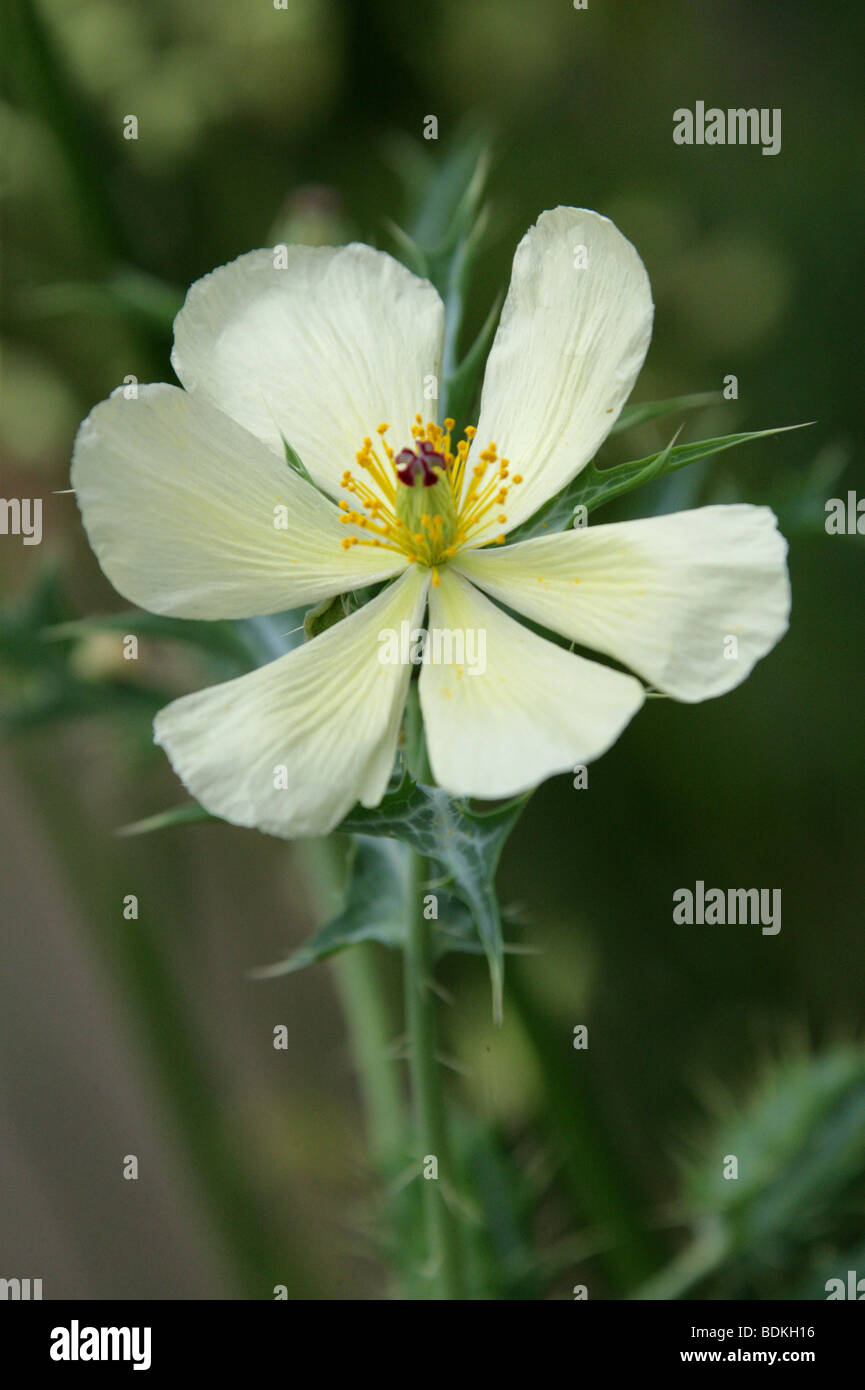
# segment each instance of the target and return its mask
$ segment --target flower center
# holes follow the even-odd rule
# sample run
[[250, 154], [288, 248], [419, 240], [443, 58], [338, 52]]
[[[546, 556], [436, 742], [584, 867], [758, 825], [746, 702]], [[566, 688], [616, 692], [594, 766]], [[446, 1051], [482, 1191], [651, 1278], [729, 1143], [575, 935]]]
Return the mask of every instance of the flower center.
[[[494, 512], [498, 524], [505, 524], [507, 516], [502, 510], [510, 487], [523, 481], [519, 475], [510, 475], [508, 458], [499, 458], [496, 444], [491, 442], [472, 465], [469, 457], [476, 430], [467, 426], [464, 438], [452, 448], [453, 419], [445, 419], [443, 427], [431, 422], [424, 423], [419, 413], [412, 428], [413, 444], [395, 454], [386, 438], [388, 424], [378, 425], [379, 450], [367, 436], [356, 456], [358, 467], [366, 472], [374, 485], [346, 470], [340, 483], [359, 505], [340, 500], [341, 520], [366, 534], [345, 536], [341, 543], [344, 549], [359, 544], [388, 548], [406, 556], [409, 561], [432, 569], [433, 584], [439, 584], [438, 568], [466, 546], [488, 542], [476, 540], [481, 529], [488, 526]], [[504, 534], [497, 535], [494, 543], [504, 543]]]

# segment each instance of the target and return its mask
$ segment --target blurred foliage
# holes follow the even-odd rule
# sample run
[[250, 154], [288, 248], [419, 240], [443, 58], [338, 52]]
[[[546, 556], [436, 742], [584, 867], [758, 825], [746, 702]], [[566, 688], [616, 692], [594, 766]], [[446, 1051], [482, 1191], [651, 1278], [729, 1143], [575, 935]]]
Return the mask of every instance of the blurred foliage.
[[700, 1284], [708, 1297], [729, 1299], [803, 1297], [825, 1297], [824, 1267], [843, 1279], [855, 1263], [865, 1217], [865, 1051], [846, 1044], [812, 1057], [799, 1050], [767, 1066], [742, 1104], [715, 1096], [713, 1121], [685, 1164], [681, 1202], [694, 1226], [693, 1244], [642, 1291], [642, 1297], [681, 1297]]

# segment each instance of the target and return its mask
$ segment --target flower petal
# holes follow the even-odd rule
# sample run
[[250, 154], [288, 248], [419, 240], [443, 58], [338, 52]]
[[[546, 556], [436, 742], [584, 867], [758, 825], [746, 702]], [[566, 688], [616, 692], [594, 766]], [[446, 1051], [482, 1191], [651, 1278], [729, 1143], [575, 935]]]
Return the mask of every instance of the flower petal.
[[175, 323], [174, 369], [187, 390], [205, 395], [283, 456], [282, 436], [290, 442], [317, 483], [336, 495], [344, 469], [355, 467], [355, 455], [380, 422], [387, 422], [395, 449], [410, 442], [415, 413], [424, 410], [424, 377], [439, 374], [445, 312], [437, 291], [384, 253], [357, 243], [341, 248], [293, 246], [284, 248], [285, 268], [276, 268], [273, 249], [251, 252], [203, 277], [191, 287]]
[[414, 626], [422, 616], [427, 582], [426, 573], [414, 568], [360, 610], [301, 647], [250, 674], [178, 699], [161, 711], [155, 722], [155, 740], [164, 748], [182, 782], [206, 809], [227, 821], [286, 837], [329, 833], [357, 801], [372, 807], [383, 797], [392, 770], [411, 666], [381, 664], [378, 636], [381, 629], [397, 629], [404, 619]]
[[430, 589], [430, 642], [436, 629], [461, 634], [469, 652], [469, 640], [475, 640], [474, 657], [479, 657], [483, 641], [485, 662], [461, 665], [425, 664], [420, 677], [420, 698], [431, 766], [437, 781], [454, 795], [492, 799], [519, 794], [550, 776], [600, 756], [612, 744], [643, 702], [644, 690], [636, 679], [572, 654], [539, 637], [508, 616], [449, 567], [441, 573], [440, 587]]
[[[629, 396], [650, 342], [653, 308], [647, 273], [637, 252], [608, 219], [588, 210], [561, 207], [543, 214], [520, 242], [515, 255], [509, 291], [486, 368], [476, 440], [482, 449], [492, 440], [523, 482], [511, 488], [506, 505], [507, 524], [490, 522], [483, 535], [510, 531], [558, 492], [593, 458]], [[577, 268], [584, 251], [585, 266]]]
[[340, 545], [345, 533], [337, 508], [279, 459], [263, 443], [204, 400], [167, 385], [140, 386], [137, 399], [125, 399], [121, 389], [93, 410], [80, 428], [75, 445], [72, 480], [89, 540], [107, 577], [125, 598], [156, 613], [206, 619], [257, 616], [307, 604], [392, 576], [404, 567], [403, 558], [386, 550], [357, 545], [346, 551]]
[[543, 626], [621, 661], [660, 689], [680, 700], [692, 702], [718, 695], [738, 685], [787, 630], [790, 607], [790, 589], [786, 563], [787, 545], [769, 508], [746, 505], [715, 506], [630, 522], [595, 526], [459, 556], [460, 569], [491, 595]]

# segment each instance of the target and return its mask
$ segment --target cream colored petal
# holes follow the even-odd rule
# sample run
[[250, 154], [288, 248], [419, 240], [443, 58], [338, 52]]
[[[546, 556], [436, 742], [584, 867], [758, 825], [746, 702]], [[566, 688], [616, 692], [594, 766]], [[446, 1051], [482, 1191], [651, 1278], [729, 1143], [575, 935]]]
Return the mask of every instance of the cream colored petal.
[[157, 613], [208, 619], [256, 616], [306, 604], [392, 576], [404, 569], [405, 560], [389, 551], [358, 545], [344, 551], [340, 544], [346, 533], [336, 508], [259, 440], [208, 402], [168, 385], [139, 386], [137, 399], [126, 400], [120, 390], [94, 409], [78, 431], [71, 476], [90, 542], [106, 575], [125, 598]]
[[512, 529], [563, 488], [595, 455], [632, 390], [650, 342], [653, 308], [647, 273], [637, 252], [608, 219], [588, 210], [562, 207], [544, 213], [520, 242], [515, 255], [510, 286], [486, 368], [474, 455], [493, 441], [523, 483], [512, 487], [505, 506], [506, 524], [491, 520], [483, 534], [486, 538]]
[[451, 568], [442, 571], [440, 587], [430, 589], [429, 649], [434, 652], [435, 632], [439, 631], [440, 656], [459, 655], [458, 644], [448, 652], [445, 634], [451, 634], [451, 642], [463, 642], [467, 659], [461, 664], [424, 664], [420, 680], [420, 698], [430, 760], [435, 779], [452, 794], [493, 799], [520, 793], [559, 773], [600, 756], [616, 739], [643, 702], [643, 688], [636, 679], [570, 653], [535, 634], [505, 614]]
[[599, 525], [460, 556], [460, 570], [497, 599], [549, 629], [620, 660], [664, 692], [691, 703], [723, 693], [740, 683], [786, 631], [790, 607], [790, 588], [786, 562], [787, 545], [769, 508], [746, 505], [716, 506], [630, 522]]
[[356, 469], [355, 454], [380, 423], [390, 423], [389, 439], [396, 451], [412, 440], [410, 431], [416, 412], [434, 413], [434, 401], [424, 398], [425, 379], [439, 376], [444, 314], [438, 292], [384, 253], [357, 243], [341, 248], [283, 247], [284, 267], [270, 248], [249, 253], [195, 282], [175, 322], [174, 369], [187, 390], [207, 396], [281, 455], [281, 435], [293, 445], [314, 480], [335, 495], [345, 468]]
[[184, 785], [208, 811], [230, 822], [285, 837], [325, 834], [340, 822], [356, 802], [372, 807], [382, 799], [392, 770], [411, 666], [381, 663], [381, 630], [399, 630], [402, 620], [414, 627], [422, 618], [427, 576], [414, 567], [369, 604], [307, 644], [255, 672], [177, 700], [160, 712], [155, 722], [155, 741], [162, 745]]

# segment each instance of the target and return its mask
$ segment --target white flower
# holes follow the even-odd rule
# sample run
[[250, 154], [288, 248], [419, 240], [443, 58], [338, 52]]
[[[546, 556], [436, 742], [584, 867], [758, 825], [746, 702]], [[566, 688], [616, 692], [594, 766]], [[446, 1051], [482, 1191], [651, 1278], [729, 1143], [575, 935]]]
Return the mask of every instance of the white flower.
[[[412, 666], [381, 664], [378, 633], [428, 619], [428, 627], [486, 632], [484, 673], [428, 663], [420, 673], [420, 698], [433, 776], [449, 793], [490, 799], [513, 795], [605, 752], [645, 699], [640, 680], [551, 644], [507, 614], [499, 603], [565, 638], [605, 653], [677, 700], [697, 701], [734, 688], [785, 631], [790, 607], [785, 546], [769, 509], [736, 504], [553, 534], [511, 545], [501, 542], [592, 460], [632, 389], [650, 340], [653, 305], [643, 262], [610, 221], [588, 210], [561, 208], [543, 214], [516, 249], [510, 288], [488, 362], [474, 443], [423, 423], [425, 383], [440, 376], [445, 311], [436, 290], [385, 254], [358, 244], [340, 248], [292, 247], [281, 269], [268, 249], [245, 255], [194, 284], [176, 321], [173, 366], [183, 386], [145, 385], [133, 401], [118, 392], [91, 412], [76, 441], [72, 478], [91, 543], [111, 583], [130, 601], [158, 613], [202, 620], [266, 615], [392, 579], [372, 601], [313, 640], [255, 672], [177, 700], [159, 714], [154, 732], [184, 783], [208, 810], [232, 822], [287, 836], [325, 833], [357, 803], [377, 805], [392, 773]], [[286, 464], [284, 440], [292, 445], [320, 492]], [[728, 660], [730, 636], [738, 641], [738, 658]], [[279, 507], [288, 529], [273, 524]], [[287, 788], [273, 773], [287, 768]]]

